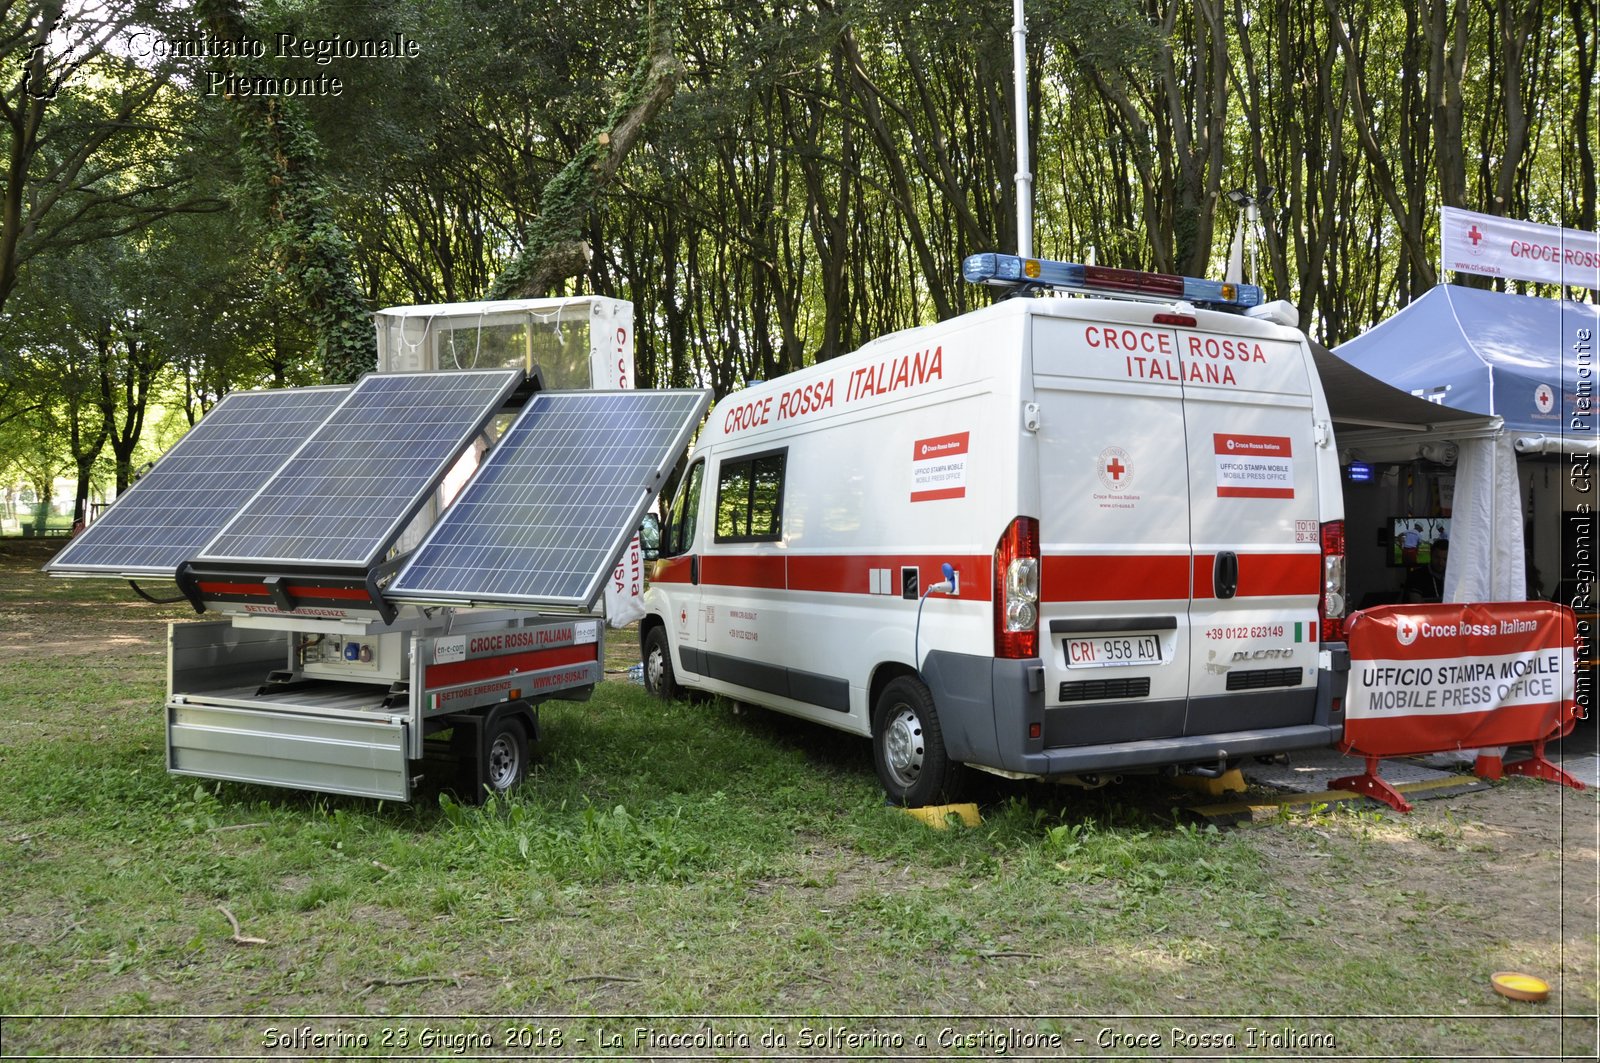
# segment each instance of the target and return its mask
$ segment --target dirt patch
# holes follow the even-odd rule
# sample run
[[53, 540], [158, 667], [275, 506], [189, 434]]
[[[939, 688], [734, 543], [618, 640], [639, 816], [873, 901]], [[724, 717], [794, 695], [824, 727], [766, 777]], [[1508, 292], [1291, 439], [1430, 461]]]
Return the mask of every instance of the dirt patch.
[[[0, 539], [0, 655], [26, 654], [31, 657], [111, 656], [119, 658], [163, 653], [166, 625], [172, 621], [196, 618], [186, 602], [155, 603], [142, 599], [123, 581], [111, 579], [41, 578], [40, 569], [66, 540], [28, 540]], [[174, 585], [156, 581], [141, 588], [158, 599], [177, 596]]]
[[1600, 859], [1600, 801], [1593, 792], [1580, 793], [1548, 783], [1510, 781], [1486, 790], [1418, 803], [1408, 816], [1353, 810], [1331, 815], [1295, 817], [1250, 831], [1251, 841], [1271, 861], [1277, 883], [1295, 899], [1295, 907], [1327, 921], [1352, 952], [1409, 949], [1425, 938], [1428, 952], [1455, 956], [1486, 989], [1491, 972], [1511, 968], [1543, 977], [1574, 1012], [1593, 1011], [1597, 998], [1595, 948], [1600, 915], [1595, 888]]

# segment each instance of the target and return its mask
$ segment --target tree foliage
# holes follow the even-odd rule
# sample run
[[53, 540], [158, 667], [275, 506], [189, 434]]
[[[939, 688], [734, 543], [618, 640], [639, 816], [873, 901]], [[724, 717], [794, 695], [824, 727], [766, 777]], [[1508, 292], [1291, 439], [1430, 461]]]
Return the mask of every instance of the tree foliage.
[[[732, 388], [846, 352], [885, 332], [958, 314], [990, 296], [958, 279], [965, 254], [1013, 248], [1016, 209], [1010, 5], [899, 0], [740, 0], [645, 9], [586, 0], [505, 5], [486, 0], [394, 0], [352, 6], [273, 0], [103, 3], [104, 22], [56, 37], [60, 3], [0, 4], [0, 133], [10, 153], [0, 239], [0, 301], [13, 286], [36, 309], [56, 277], [90, 274], [76, 247], [115, 247], [119, 325], [125, 369], [135, 329], [161, 367], [151, 386], [192, 419], [228, 388], [349, 378], [373, 364], [368, 311], [387, 304], [470, 300], [492, 294], [590, 291], [634, 300], [641, 382]], [[1127, 267], [1216, 275], [1242, 216], [1223, 195], [1238, 188], [1260, 203], [1260, 278], [1272, 296], [1292, 300], [1313, 337], [1337, 345], [1438, 283], [1438, 206], [1447, 205], [1594, 230], [1597, 212], [1594, 101], [1600, 63], [1595, 0], [1194, 0], [1029, 0], [1027, 80], [1039, 254]], [[210, 94], [206, 72], [247, 63], [206, 58], [132, 62], [112, 43], [137, 25], [159, 34], [416, 40], [410, 59], [260, 60], [263, 72], [336, 74], [341, 94], [290, 98]], [[0, 421], [40, 410], [40, 380], [54, 379], [49, 416], [59, 417], [76, 385], [70, 338], [91, 335], [95, 299], [68, 299], [0, 337], [16, 347], [0, 375]], [[121, 386], [106, 411], [108, 447], [131, 420]], [[215, 216], [172, 213], [225, 202]], [[92, 411], [79, 447], [95, 440]]]
[[189, 193], [183, 174], [163, 148], [188, 117], [189, 102], [173, 90], [170, 67], [164, 63], [140, 65], [115, 46], [137, 25], [150, 29], [168, 26], [166, 14], [155, 6], [140, 7], [130, 0], [108, 0], [75, 6], [69, 15], [64, 0], [8, 0], [0, 5], [0, 143], [6, 160], [0, 175], [0, 312], [17, 285], [24, 265], [38, 256], [87, 244], [124, 238], [177, 212], [216, 208], [216, 203]]

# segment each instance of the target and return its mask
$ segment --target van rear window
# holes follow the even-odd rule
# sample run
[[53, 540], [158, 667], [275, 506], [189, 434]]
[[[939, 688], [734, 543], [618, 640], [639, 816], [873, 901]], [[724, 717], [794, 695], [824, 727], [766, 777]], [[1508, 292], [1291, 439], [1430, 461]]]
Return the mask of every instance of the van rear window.
[[725, 461], [721, 464], [718, 484], [715, 541], [722, 542], [777, 541], [782, 537], [782, 508], [786, 454], [784, 449]]

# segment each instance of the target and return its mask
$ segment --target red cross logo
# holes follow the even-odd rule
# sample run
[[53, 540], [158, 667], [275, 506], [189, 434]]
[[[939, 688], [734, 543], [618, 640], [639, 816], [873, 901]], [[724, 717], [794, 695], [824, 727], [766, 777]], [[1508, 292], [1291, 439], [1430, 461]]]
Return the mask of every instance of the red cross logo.
[[1401, 645], [1408, 646], [1415, 642], [1418, 634], [1417, 626], [1412, 617], [1401, 617], [1397, 625], [1396, 634]]
[[1097, 458], [1099, 464], [1096, 472], [1099, 482], [1108, 490], [1122, 493], [1131, 485], [1135, 477], [1135, 471], [1126, 450], [1117, 446], [1109, 446], [1100, 451]]
[[1475, 248], [1484, 236], [1477, 228], [1474, 223], [1469, 230], [1467, 235]]
[[680, 624], [686, 624], [687, 620], [687, 613], [686, 608], [680, 608]]

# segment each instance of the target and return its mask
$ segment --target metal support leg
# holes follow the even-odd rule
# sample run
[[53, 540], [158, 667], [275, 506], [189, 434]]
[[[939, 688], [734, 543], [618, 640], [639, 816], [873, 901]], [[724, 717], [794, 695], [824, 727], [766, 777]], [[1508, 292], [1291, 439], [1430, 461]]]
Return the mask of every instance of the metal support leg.
[[1332, 780], [1328, 785], [1333, 789], [1346, 790], [1375, 799], [1402, 813], [1410, 812], [1413, 806], [1405, 800], [1401, 794], [1377, 775], [1378, 756], [1367, 755], [1365, 773]]
[[1581, 792], [1586, 789], [1585, 785], [1558, 766], [1545, 758], [1545, 740], [1541, 739], [1533, 743], [1533, 754], [1529, 759], [1505, 764], [1503, 770], [1506, 775], [1520, 775], [1559, 783]]

